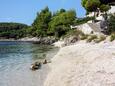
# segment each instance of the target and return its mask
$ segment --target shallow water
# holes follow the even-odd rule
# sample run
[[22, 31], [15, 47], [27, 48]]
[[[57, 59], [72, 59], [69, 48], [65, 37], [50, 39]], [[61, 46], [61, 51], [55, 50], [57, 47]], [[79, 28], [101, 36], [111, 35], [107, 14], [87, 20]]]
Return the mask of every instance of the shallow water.
[[58, 49], [51, 46], [42, 45], [34, 44], [26, 42], [0, 42], [0, 86], [43, 86], [43, 82], [47, 74], [48, 70], [49, 69], [47, 65], [41, 66], [43, 67], [39, 70], [35, 71], [31, 71], [29, 68], [32, 63], [40, 59], [46, 58], [49, 59], [55, 55], [57, 53]]

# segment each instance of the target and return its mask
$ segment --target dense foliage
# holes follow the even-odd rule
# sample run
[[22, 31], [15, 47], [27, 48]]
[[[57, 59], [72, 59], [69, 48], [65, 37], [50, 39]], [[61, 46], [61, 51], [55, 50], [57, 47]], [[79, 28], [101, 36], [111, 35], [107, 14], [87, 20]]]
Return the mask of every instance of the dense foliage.
[[85, 8], [87, 12], [99, 12], [97, 11], [105, 12], [109, 10], [110, 8], [111, 7], [107, 4], [113, 1], [111, 0], [82, 0], [82, 2], [81, 3], [84, 8]]
[[17, 38], [24, 37], [25, 34], [26, 36], [25, 31], [26, 33], [26, 28], [29, 27], [25, 24], [15, 23], [0, 23], [0, 37], [7, 38]]
[[51, 34], [52, 33], [57, 37], [59, 37], [63, 35], [64, 33], [70, 29], [70, 24], [71, 26], [74, 22], [76, 17], [76, 12], [74, 10], [64, 11], [60, 10], [60, 12], [57, 12], [56, 16], [52, 17], [52, 19], [50, 23], [49, 24], [48, 34], [49, 32]]
[[110, 36], [110, 41], [114, 41], [115, 39], [115, 33], [112, 33]]
[[96, 11], [100, 4], [100, 1], [98, 0], [81, 0], [84, 2], [83, 5], [88, 12]]
[[115, 0], [100, 0], [102, 4], [103, 3], [106, 4], [110, 4], [114, 2], [115, 2]]
[[54, 13], [52, 13], [50, 12], [48, 7], [46, 7], [46, 8], [41, 11], [41, 12], [37, 14], [37, 16], [32, 25], [33, 28], [35, 32], [35, 36], [49, 36], [47, 35], [52, 36], [54, 36], [59, 37], [63, 34], [69, 29], [71, 24], [73, 24], [75, 19], [76, 19], [76, 12], [74, 10], [70, 10], [66, 11], [65, 9], [61, 9], [58, 11]]
[[110, 17], [108, 21], [108, 28], [110, 33], [115, 33], [115, 15], [110, 15]]
[[21, 29], [25, 27], [27, 27], [27, 25], [26, 24], [14, 23], [0, 23], [0, 32], [1, 30], [5, 30], [14, 29], [12, 30], [16, 29], [15, 30]]
[[48, 24], [50, 21], [52, 16], [51, 12], [50, 12], [48, 7], [47, 7], [44, 9], [39, 13], [37, 13], [37, 16], [32, 25], [34, 30], [35, 30], [35, 31], [36, 34], [34, 35], [39, 36], [46, 36], [47, 34], [46, 33], [48, 29]]
[[85, 17], [83, 18], [78, 18], [74, 21], [74, 25], [78, 25], [86, 23], [91, 20], [94, 20], [94, 17]]

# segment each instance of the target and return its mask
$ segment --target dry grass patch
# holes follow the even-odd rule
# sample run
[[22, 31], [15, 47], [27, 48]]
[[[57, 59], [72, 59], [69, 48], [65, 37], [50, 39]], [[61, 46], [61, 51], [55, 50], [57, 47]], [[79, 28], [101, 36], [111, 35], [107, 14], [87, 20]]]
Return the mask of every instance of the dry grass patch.
[[99, 36], [99, 38], [94, 40], [96, 44], [97, 43], [98, 43], [105, 40], [107, 38], [103, 35]]
[[111, 33], [110, 40], [110, 41], [114, 41], [115, 39], [115, 33], [113, 33], [112, 35]]
[[95, 35], [90, 35], [87, 39], [86, 41], [88, 42], [92, 42], [93, 40], [99, 38]]

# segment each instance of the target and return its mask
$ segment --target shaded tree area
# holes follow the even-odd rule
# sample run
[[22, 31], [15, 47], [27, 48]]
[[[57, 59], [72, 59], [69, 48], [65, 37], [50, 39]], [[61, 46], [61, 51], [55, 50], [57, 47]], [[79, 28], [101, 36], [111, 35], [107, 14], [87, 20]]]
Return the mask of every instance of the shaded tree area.
[[52, 15], [51, 12], [50, 12], [48, 7], [47, 7], [42, 10], [40, 11], [42, 12], [37, 13], [36, 19], [34, 21], [32, 25], [33, 28], [35, 32], [34, 31], [34, 35], [39, 37], [40, 36], [47, 36], [46, 31], [47, 33], [48, 28], [48, 24], [51, 20]]
[[115, 35], [115, 14], [109, 16], [111, 17], [108, 19], [108, 27], [110, 35], [112, 33], [114, 33]]
[[102, 4], [103, 3], [106, 4], [110, 4], [115, 3], [115, 0], [100, 0]]
[[0, 37], [5, 38], [13, 38], [18, 39], [16, 38], [24, 37], [26, 34], [26, 28], [29, 27], [25, 24], [15, 23], [0, 23]]
[[89, 21], [94, 20], [94, 17], [85, 17], [83, 18], [78, 18], [74, 21], [74, 25], [78, 25], [86, 23]]
[[27, 24], [14, 23], [0, 23], [0, 31], [3, 30], [7, 30], [11, 29], [16, 30], [21, 29], [29, 26], [25, 25]]
[[73, 10], [69, 10], [67, 11], [62, 9], [59, 11], [57, 11], [56, 15], [52, 17], [52, 19], [50, 23], [49, 24], [48, 33], [51, 34], [51, 33], [54, 34], [55, 37], [60, 37], [66, 33], [70, 28], [70, 25], [74, 24], [74, 22], [76, 18], [76, 12]]

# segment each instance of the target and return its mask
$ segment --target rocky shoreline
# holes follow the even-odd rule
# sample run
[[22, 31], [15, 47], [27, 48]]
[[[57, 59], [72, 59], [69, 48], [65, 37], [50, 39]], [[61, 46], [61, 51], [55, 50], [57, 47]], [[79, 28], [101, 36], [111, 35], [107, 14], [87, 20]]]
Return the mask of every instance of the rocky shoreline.
[[[60, 48], [60, 50], [56, 55], [53, 59], [52, 57], [52, 63], [49, 64], [49, 66], [51, 69], [51, 70], [47, 77], [45, 81], [44, 86], [86, 86], [84, 85], [91, 86], [115, 86], [115, 80], [114, 82], [115, 76], [115, 67], [114, 69], [115, 63], [115, 41], [111, 42], [92, 43], [87, 43], [83, 41], [78, 41], [80, 42], [76, 42], [76, 44], [67, 46], [65, 47]], [[58, 44], [62, 44], [58, 42], [57, 44]], [[61, 45], [57, 45], [59, 46]]]
[[86, 40], [77, 40], [73, 38], [64, 40], [57, 41], [56, 39], [47, 37], [45, 38], [39, 38], [33, 37], [35, 38], [31, 38], [26, 37], [15, 41], [20, 41], [31, 42], [39, 44], [52, 44], [57, 47], [60, 47], [60, 51], [51, 59], [51, 63], [48, 63], [47, 66], [51, 69], [48, 73], [43, 86], [86, 86], [84, 85], [91, 86], [114, 86], [115, 80], [114, 82], [115, 72], [115, 67], [114, 69], [115, 63], [115, 41], [111, 42], [110, 43], [109, 39], [103, 41], [99, 43], [95, 43], [93, 42], [87, 43]]
[[31, 42], [38, 44], [46, 44], [50, 45], [57, 41], [54, 37], [44, 37], [40, 38], [34, 37], [33, 38], [25, 37], [26, 38], [18, 39], [18, 41], [22, 41]]
[[37, 44], [45, 44], [50, 45], [57, 41], [54, 37], [41, 37], [43, 38], [31, 37], [32, 38], [28, 37], [24, 37], [26, 38], [16, 39], [0, 39], [0, 41], [15, 41], [19, 42], [17, 41], [27, 42], [31, 42]]

